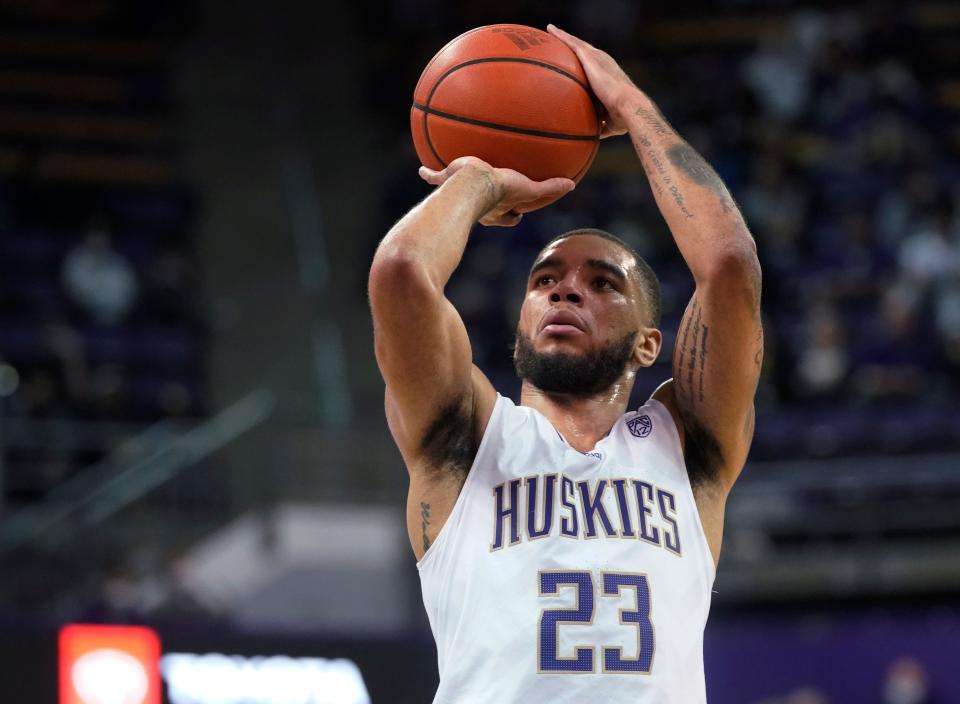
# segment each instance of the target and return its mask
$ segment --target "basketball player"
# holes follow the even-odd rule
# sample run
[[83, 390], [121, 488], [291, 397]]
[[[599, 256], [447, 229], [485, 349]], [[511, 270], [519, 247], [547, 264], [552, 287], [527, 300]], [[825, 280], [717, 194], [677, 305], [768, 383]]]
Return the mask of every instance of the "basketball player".
[[549, 243], [532, 264], [516, 334], [515, 367], [523, 382], [519, 406], [499, 394], [471, 360], [471, 345], [462, 321], [443, 293], [475, 223], [514, 226], [534, 200], [560, 197], [574, 188], [567, 179], [536, 182], [468, 156], [437, 172], [421, 168], [421, 177], [439, 187], [393, 227], [376, 252], [369, 279], [377, 359], [385, 381], [388, 425], [409, 470], [408, 529], [421, 577], [424, 601], [438, 648], [440, 681], [435, 703], [574, 702], [692, 704], [706, 701], [701, 645], [721, 541], [725, 501], [745, 461], [754, 431], [754, 396], [761, 364], [760, 273], [755, 244], [730, 194], [712, 168], [683, 140], [608, 54], [550, 25], [549, 32], [575, 50], [606, 113], [604, 136], [629, 134], [658, 205], [697, 285], [684, 314], [673, 350], [673, 378], [663, 382], [641, 408], [629, 412], [626, 405], [637, 373], [655, 363], [661, 348], [659, 284], [637, 252], [613, 236], [590, 229], [564, 233]]

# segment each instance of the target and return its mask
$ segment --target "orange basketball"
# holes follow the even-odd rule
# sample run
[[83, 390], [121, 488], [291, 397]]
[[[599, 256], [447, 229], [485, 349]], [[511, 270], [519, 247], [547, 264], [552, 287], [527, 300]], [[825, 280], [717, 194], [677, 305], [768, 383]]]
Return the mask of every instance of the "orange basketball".
[[572, 50], [547, 32], [521, 25], [503, 24], [478, 27], [455, 38], [437, 53], [424, 70], [415, 89], [410, 123], [416, 150], [423, 165], [439, 171], [459, 156], [474, 155], [494, 166], [510, 168], [538, 181], [561, 176], [579, 181], [591, 165], [598, 149], [600, 128], [597, 105], [580, 62]]

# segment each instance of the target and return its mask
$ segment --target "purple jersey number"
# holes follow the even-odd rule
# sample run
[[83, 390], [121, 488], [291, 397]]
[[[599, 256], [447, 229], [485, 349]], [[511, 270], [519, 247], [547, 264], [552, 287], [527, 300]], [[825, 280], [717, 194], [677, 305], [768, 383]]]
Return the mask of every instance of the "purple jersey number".
[[539, 671], [543, 673], [560, 673], [593, 672], [594, 649], [590, 647], [577, 647], [573, 658], [558, 658], [558, 624], [564, 623], [585, 624], [592, 623], [595, 609], [592, 574], [588, 571], [565, 571], [551, 572], [545, 571], [539, 573], [540, 595], [556, 595], [560, 586], [575, 586], [577, 590], [577, 603], [574, 609], [544, 609], [541, 614], [539, 629]]
[[622, 587], [635, 590], [634, 610], [620, 609], [620, 624], [635, 624], [637, 628], [637, 658], [623, 659], [623, 647], [603, 647], [604, 672], [642, 673], [649, 674], [651, 669], [655, 646], [653, 625], [650, 619], [650, 602], [649, 587], [646, 575], [639, 574], [611, 573], [602, 573], [603, 596], [620, 596]]
[[[568, 609], [543, 609], [539, 622], [538, 663], [540, 673], [594, 673], [594, 647], [576, 646], [573, 657], [559, 657], [558, 652], [558, 625], [563, 624], [589, 625], [593, 622], [595, 610], [594, 585], [591, 571], [540, 571], [539, 576], [539, 596], [558, 595], [561, 587], [575, 587], [577, 595], [576, 606]], [[623, 647], [603, 647], [603, 673], [650, 673], [655, 649], [654, 627], [650, 619], [650, 602], [649, 585], [645, 574], [602, 572], [601, 577], [602, 596], [620, 597], [624, 589], [632, 589], [634, 593], [634, 608], [619, 610], [620, 624], [633, 625], [637, 628], [637, 657], [623, 658]]]

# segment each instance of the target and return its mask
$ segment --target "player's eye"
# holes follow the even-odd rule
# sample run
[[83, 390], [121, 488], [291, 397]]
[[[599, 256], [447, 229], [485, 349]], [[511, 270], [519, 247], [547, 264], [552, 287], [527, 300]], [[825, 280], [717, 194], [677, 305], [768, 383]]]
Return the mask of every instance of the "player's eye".
[[603, 277], [599, 277], [594, 281], [594, 285], [602, 289], [613, 289], [614, 287], [611, 281]]
[[553, 277], [548, 275], [544, 275], [537, 278], [534, 285], [539, 286], [547, 285], [553, 281]]

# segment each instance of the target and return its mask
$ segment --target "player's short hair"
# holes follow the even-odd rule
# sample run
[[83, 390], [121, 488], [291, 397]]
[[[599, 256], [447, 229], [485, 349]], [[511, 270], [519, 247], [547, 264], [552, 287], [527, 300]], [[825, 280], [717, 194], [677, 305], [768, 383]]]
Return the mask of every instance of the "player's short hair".
[[637, 280], [645, 296], [649, 310], [649, 318], [648, 323], [655, 328], [659, 328], [662, 312], [662, 295], [660, 282], [650, 266], [631, 245], [619, 237], [609, 232], [595, 228], [578, 228], [556, 236], [552, 239], [542, 248], [541, 252], [557, 242], [572, 236], [581, 235], [588, 235], [602, 238], [614, 243], [633, 257], [636, 263]]

